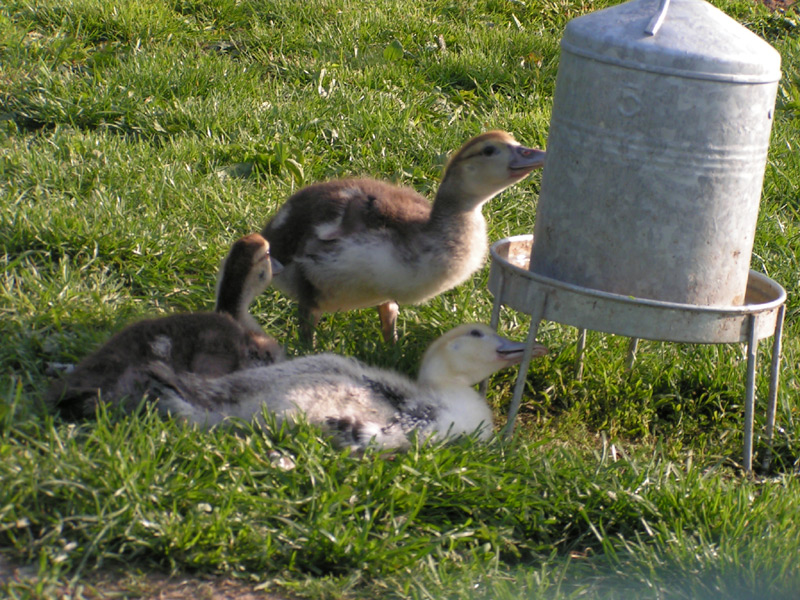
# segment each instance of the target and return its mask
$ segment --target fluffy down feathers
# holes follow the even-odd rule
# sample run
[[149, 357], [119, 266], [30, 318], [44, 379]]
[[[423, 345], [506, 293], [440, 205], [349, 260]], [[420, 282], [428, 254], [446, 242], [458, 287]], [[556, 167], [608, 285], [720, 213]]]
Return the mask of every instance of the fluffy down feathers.
[[[262, 368], [244, 370], [213, 380], [203, 380], [195, 376], [177, 374], [161, 362], [150, 366], [153, 394], [159, 397], [159, 409], [165, 414], [207, 427], [216, 425], [231, 417], [249, 420], [260, 415], [264, 406], [281, 420], [303, 413], [310, 422], [318, 424], [332, 432], [337, 443], [361, 449], [370, 442], [389, 448], [406, 448], [411, 435], [446, 437], [477, 432], [482, 440], [492, 433], [492, 413], [485, 401], [472, 386], [497, 370], [520, 362], [524, 345], [503, 339], [485, 325], [460, 325], [434, 342], [424, 356], [419, 376], [416, 381], [396, 372], [369, 366], [351, 358], [330, 354], [313, 355]], [[546, 348], [536, 345], [534, 356], [545, 354]]]
[[93, 416], [98, 401], [120, 403], [129, 411], [138, 406], [150, 383], [146, 368], [151, 361], [162, 361], [177, 373], [190, 372], [215, 377], [248, 367], [269, 365], [284, 358], [283, 351], [278, 343], [263, 332], [248, 311], [248, 306], [270, 283], [273, 273], [280, 269], [280, 264], [270, 259], [268, 243], [258, 234], [253, 234], [236, 241], [222, 265], [217, 288], [216, 312], [182, 314], [140, 321], [127, 327], [113, 336], [100, 348], [85, 358], [68, 374], [52, 383], [44, 400], [64, 417], [74, 419]]
[[320, 315], [325, 312], [379, 306], [384, 339], [394, 339], [397, 303], [410, 304], [420, 303], [463, 282], [484, 264], [487, 251], [486, 224], [480, 210], [484, 203], [543, 164], [544, 152], [520, 146], [507, 132], [492, 131], [473, 138], [453, 156], [447, 167], [433, 204], [411, 189], [369, 179], [346, 179], [315, 184], [302, 189], [290, 197], [261, 231], [286, 269], [273, 281], [277, 288], [298, 301], [305, 335], [309, 339]]

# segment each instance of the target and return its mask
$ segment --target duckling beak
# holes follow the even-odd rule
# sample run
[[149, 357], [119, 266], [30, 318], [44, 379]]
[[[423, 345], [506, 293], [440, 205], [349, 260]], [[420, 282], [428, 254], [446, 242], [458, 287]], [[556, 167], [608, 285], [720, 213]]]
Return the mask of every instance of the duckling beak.
[[[510, 365], [517, 364], [521, 362], [525, 348], [525, 344], [520, 342], [515, 342], [500, 337], [501, 342], [496, 351], [499, 356]], [[532, 351], [532, 358], [542, 356], [548, 353], [548, 349], [544, 346], [535, 342]]]
[[284, 266], [277, 259], [270, 257], [270, 264], [273, 277], [274, 276], [280, 273], [284, 270]]
[[509, 169], [514, 176], [521, 178], [525, 176], [534, 170], [544, 166], [546, 152], [542, 150], [529, 148], [521, 145], [513, 146], [511, 162], [509, 164]]

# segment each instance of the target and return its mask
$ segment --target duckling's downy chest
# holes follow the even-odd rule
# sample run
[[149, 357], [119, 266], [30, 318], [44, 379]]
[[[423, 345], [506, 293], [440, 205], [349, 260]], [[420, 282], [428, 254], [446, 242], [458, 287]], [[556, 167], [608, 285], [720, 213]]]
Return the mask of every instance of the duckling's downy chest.
[[477, 432], [479, 439], [486, 440], [491, 436], [493, 429], [493, 416], [491, 410], [483, 398], [473, 389], [456, 388], [442, 391], [443, 401], [437, 413], [437, 419], [436, 430], [442, 435], [458, 436], [464, 434], [468, 435]]
[[320, 257], [310, 257], [303, 261], [303, 269], [308, 278], [319, 291], [320, 309], [331, 310], [364, 307], [391, 300], [406, 304], [422, 302], [463, 282], [484, 264], [487, 251], [486, 223], [478, 211], [450, 221], [447, 227], [433, 227], [405, 235], [385, 230], [375, 234], [358, 236], [338, 242], [336, 250]]

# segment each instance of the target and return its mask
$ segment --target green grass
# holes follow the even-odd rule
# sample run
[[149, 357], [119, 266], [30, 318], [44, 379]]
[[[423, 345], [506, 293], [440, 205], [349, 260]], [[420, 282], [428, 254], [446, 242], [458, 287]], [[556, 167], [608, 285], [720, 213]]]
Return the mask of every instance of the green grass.
[[[222, 574], [265, 588], [313, 598], [794, 598], [800, 585], [800, 480], [799, 331], [800, 157], [800, 18], [738, 0], [716, 4], [774, 45], [782, 54], [783, 67], [752, 265], [784, 285], [789, 293], [776, 439], [771, 469], [748, 479], [740, 473], [745, 363], [742, 347], [642, 343], [633, 372], [624, 371], [627, 339], [590, 332], [583, 380], [574, 379], [575, 330], [548, 322], [539, 335], [552, 354], [532, 367], [514, 441], [421, 446], [406, 454], [356, 457], [337, 451], [308, 425], [197, 433], [146, 413], [132, 418], [105, 412], [78, 427], [53, 419], [40, 406], [47, 361], [77, 361], [127, 322], [141, 317], [210, 307], [216, 267], [232, 239], [258, 229], [292, 191], [309, 182], [350, 174], [377, 176], [433, 192], [448, 154], [472, 135], [489, 128], [506, 128], [525, 144], [545, 147], [562, 31], [568, 21], [607, 2], [381, 1], [371, 3], [209, 0], [167, 2], [78, 0], [9, 0], [0, 9], [0, 483], [0, 553], [35, 568], [35, 578], [0, 582], [4, 595], [21, 598], [87, 594], [78, 584], [114, 570]], [[486, 287], [487, 268], [465, 284], [419, 307], [402, 307], [396, 348], [382, 345], [374, 311], [329, 315], [320, 327], [318, 346], [413, 374], [428, 341], [460, 321], [489, 321], [492, 299]], [[538, 173], [490, 203], [485, 210], [492, 240], [532, 231], [540, 179]], [[267, 331], [285, 340], [290, 354], [300, 352], [292, 303], [270, 290], [258, 302], [256, 313]], [[488, 398], [501, 426], [516, 374], [512, 370], [493, 377]], [[528, 317], [504, 309], [503, 333], [521, 339], [527, 330]], [[764, 341], [757, 385], [760, 400], [766, 395], [769, 350]], [[764, 425], [763, 402], [756, 413], [757, 434]], [[758, 464], [768, 448], [756, 437]]]

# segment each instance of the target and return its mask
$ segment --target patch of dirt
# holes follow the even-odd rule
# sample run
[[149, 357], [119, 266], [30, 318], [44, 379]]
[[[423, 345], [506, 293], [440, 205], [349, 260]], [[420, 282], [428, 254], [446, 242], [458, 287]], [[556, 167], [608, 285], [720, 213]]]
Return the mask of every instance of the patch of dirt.
[[795, 4], [796, 4], [797, 0], [758, 0], [768, 8], [773, 11], [778, 10], [784, 11]]
[[[117, 569], [101, 573], [90, 573], [75, 584], [54, 591], [59, 598], [68, 598], [90, 600], [132, 599], [155, 600], [299, 600], [295, 597], [284, 594], [277, 594], [258, 589], [258, 584], [250, 584], [230, 578], [212, 576], [174, 575], [170, 576], [157, 573], [129, 573]], [[17, 564], [0, 555], [0, 593], [3, 587], [17, 584], [28, 585], [35, 584], [37, 577], [36, 567]]]
[[84, 598], [95, 600], [114, 598], [133, 593], [135, 598], [150, 600], [292, 600], [288, 597], [260, 590], [254, 585], [227, 578], [217, 577], [201, 577], [181, 575], [171, 576], [150, 573], [132, 575], [118, 574], [118, 577], [105, 575], [90, 583], [85, 583]]

